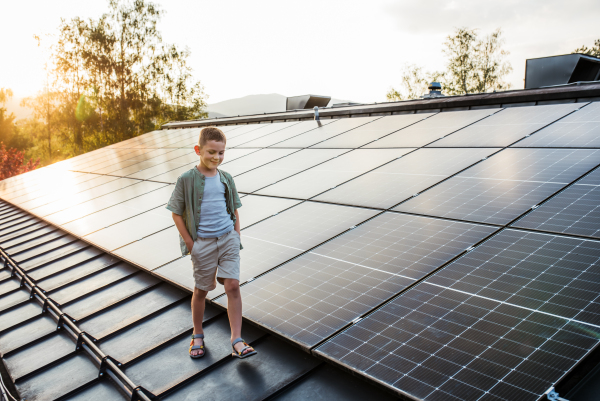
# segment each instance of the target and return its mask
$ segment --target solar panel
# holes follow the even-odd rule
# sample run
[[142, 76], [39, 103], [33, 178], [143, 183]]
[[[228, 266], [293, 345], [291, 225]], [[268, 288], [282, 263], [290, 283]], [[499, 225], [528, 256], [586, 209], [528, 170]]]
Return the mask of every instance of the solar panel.
[[355, 118], [343, 118], [332, 124], [328, 124], [300, 135], [276, 144], [272, 145], [272, 147], [296, 148], [303, 148], [308, 147], [345, 132], [369, 123], [382, 117], [359, 117]]
[[600, 238], [600, 170], [596, 170], [584, 178], [552, 198], [513, 224], [513, 226], [553, 232], [572, 234]]
[[474, 146], [505, 147], [518, 140], [530, 135], [534, 132], [576, 110], [585, 105], [580, 103], [564, 104], [540, 106], [518, 107], [512, 107], [504, 109], [493, 115], [460, 130], [430, 145], [437, 147], [469, 147]]
[[[199, 163], [199, 157], [193, 150], [189, 150], [187, 154], [183, 156], [141, 171], [130, 175], [129, 178], [143, 179], [147, 179], [159, 181], [171, 181], [175, 182], [177, 178], [184, 172], [192, 168]], [[228, 162], [256, 151], [256, 149], [232, 149], [226, 151], [225, 158], [225, 162]]]
[[346, 150], [330, 149], [305, 149], [298, 152], [290, 154], [280, 159], [237, 176], [235, 180], [238, 191], [245, 192], [253, 192], [293, 175], [338, 156], [346, 152]]
[[135, 216], [165, 204], [165, 201], [169, 199], [173, 191], [173, 186], [168, 185], [134, 198], [80, 218], [65, 224], [61, 227], [72, 233], [80, 236], [84, 236]]
[[505, 149], [486, 160], [468, 169], [394, 208], [393, 210], [497, 224], [506, 224], [515, 218], [582, 175], [600, 163], [600, 151], [594, 150], [542, 149]]
[[286, 209], [298, 204], [300, 201], [287, 199], [262, 196], [247, 195], [242, 198], [243, 207], [239, 211], [241, 228], [243, 229], [264, 219], [277, 214]]
[[221, 168], [233, 176], [235, 176], [286, 156], [297, 150], [290, 149], [263, 149], [256, 152], [252, 152], [244, 157], [233, 160], [223, 164]]
[[593, 102], [573, 113], [561, 120], [547, 127], [528, 138], [514, 145], [520, 147], [577, 147], [581, 148], [594, 147], [600, 147], [600, 102]]
[[402, 295], [318, 348], [317, 353], [340, 362], [361, 374], [374, 378], [400, 393], [427, 400], [446, 399], [476, 400], [480, 399], [537, 400], [599, 342], [600, 330], [598, 315], [597, 293], [600, 277], [595, 270], [600, 264], [600, 243], [551, 235], [505, 230]]
[[[239, 253], [243, 261], [240, 277], [240, 282], [244, 282], [265, 272], [315, 246], [347, 230], [351, 227], [375, 215], [375, 211], [335, 205], [305, 202], [248, 228], [242, 231], [242, 244], [244, 249]], [[209, 293], [209, 298], [213, 298], [223, 293], [223, 287], [218, 286], [216, 290]]]
[[[245, 316], [297, 342], [304, 347], [311, 347], [341, 329], [346, 325], [445, 263], [495, 230], [489, 227], [393, 213], [385, 213], [251, 282], [242, 287]], [[220, 298], [215, 301], [224, 305], [226, 298]]]
[[41, 206], [28, 209], [33, 213], [42, 217], [67, 209], [71, 207], [122, 189], [132, 185], [139, 185], [141, 181], [124, 178], [118, 178], [120, 179], [110, 181], [73, 195], [61, 193], [60, 187], [55, 189], [54, 194], [57, 199], [49, 203], [46, 203]]
[[423, 148], [402, 157], [365, 174], [320, 195], [314, 199], [329, 202], [387, 209], [452, 175], [498, 150], [489, 148], [451, 149], [433, 149]]
[[433, 113], [421, 113], [417, 114], [409, 114], [386, 116], [373, 121], [368, 124], [360, 126], [344, 133], [311, 146], [314, 148], [357, 148], [379, 139], [394, 132], [416, 123], [433, 115]]
[[88, 215], [104, 209], [126, 201], [157, 189], [161, 188], [165, 184], [143, 181], [138, 183], [90, 200], [52, 214], [46, 215], [45, 219], [54, 224], [62, 225]]
[[171, 227], [159, 232], [150, 235], [140, 240], [115, 250], [114, 254], [147, 270], [152, 270], [181, 257], [181, 253], [179, 241], [179, 234], [175, 225]]
[[85, 238], [92, 243], [104, 249], [111, 251], [170, 227], [174, 225], [171, 212], [160, 206], [132, 217], [125, 220], [89, 234]]
[[333, 119], [326, 119], [328, 120], [314, 121], [304, 121], [290, 127], [245, 143], [239, 147], [261, 148], [268, 147], [291, 138], [309, 131], [338, 121]]
[[267, 124], [262, 128], [246, 133], [242, 135], [238, 135], [227, 140], [227, 147], [231, 148], [242, 145], [246, 143], [281, 130], [290, 127], [299, 123], [297, 120], [293, 122], [283, 122], [277, 123]]
[[414, 147], [421, 147], [433, 141], [478, 121], [498, 111], [497, 109], [480, 109], [482, 110], [459, 111], [438, 113], [433, 116], [392, 134], [382, 138], [365, 146], [367, 148]]
[[334, 159], [318, 165], [260, 190], [255, 193], [266, 195], [289, 197], [294, 198], [307, 199], [333, 188], [359, 175], [408, 153], [412, 149], [357, 149], [344, 154]]

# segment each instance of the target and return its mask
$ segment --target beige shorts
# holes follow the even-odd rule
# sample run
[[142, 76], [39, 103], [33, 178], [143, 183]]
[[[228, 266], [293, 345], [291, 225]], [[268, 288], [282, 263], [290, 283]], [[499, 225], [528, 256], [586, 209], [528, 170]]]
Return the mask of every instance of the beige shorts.
[[218, 238], [202, 238], [198, 237], [193, 246], [191, 252], [191, 258], [193, 265], [193, 272], [196, 288], [206, 291], [211, 291], [215, 289], [217, 278], [219, 283], [223, 284], [223, 279], [229, 278], [239, 280], [240, 270], [240, 236], [234, 229]]

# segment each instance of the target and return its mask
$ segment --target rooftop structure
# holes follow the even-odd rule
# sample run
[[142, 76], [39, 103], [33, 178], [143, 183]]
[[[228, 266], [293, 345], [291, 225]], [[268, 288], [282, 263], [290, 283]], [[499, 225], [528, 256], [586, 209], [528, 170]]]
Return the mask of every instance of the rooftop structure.
[[[319, 109], [320, 120], [315, 122], [313, 110], [169, 123], [159, 130], [0, 182], [0, 247], [5, 266], [0, 275], [0, 353], [21, 397], [31, 400], [62, 399], [203, 399], [207, 392], [223, 399], [333, 399], [498, 400], [583, 399], [599, 382], [587, 380], [597, 367], [600, 333], [600, 83]], [[233, 175], [242, 200], [242, 293], [244, 301], [245, 337], [260, 353], [246, 361], [231, 360], [222, 286], [210, 293], [206, 315], [207, 356], [197, 361], [186, 356], [191, 326], [189, 300], [193, 284], [190, 259], [180, 255], [176, 229], [164, 206], [178, 176], [198, 162], [193, 150], [201, 126], [219, 125], [228, 137], [224, 170]]]

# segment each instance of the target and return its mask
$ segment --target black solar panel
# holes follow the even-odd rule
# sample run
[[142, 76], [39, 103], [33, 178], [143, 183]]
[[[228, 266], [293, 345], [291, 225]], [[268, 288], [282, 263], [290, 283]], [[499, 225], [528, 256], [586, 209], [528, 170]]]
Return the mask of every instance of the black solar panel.
[[433, 115], [432, 113], [421, 113], [417, 114], [409, 114], [386, 116], [373, 121], [368, 124], [360, 126], [335, 137], [316, 144], [311, 147], [316, 148], [357, 148], [379, 139], [394, 132], [416, 123]]
[[239, 147], [262, 148], [271, 146], [309, 131], [338, 121], [339, 120], [327, 119], [328, 120], [314, 121], [303, 121], [295, 125], [266, 136], [244, 143]]
[[600, 238], [600, 170], [596, 170], [584, 178], [557, 195], [513, 224], [513, 226], [553, 232], [572, 234]]
[[505, 149], [497, 154], [396, 207], [393, 210], [497, 224], [506, 224], [515, 218], [582, 175], [600, 163], [600, 150], [537, 149]]
[[504, 147], [534, 132], [576, 110], [585, 105], [581, 103], [565, 104], [541, 106], [517, 107], [508, 108], [439, 140], [428, 146], [443, 147], [468, 147], [475, 146]]
[[369, 123], [381, 117], [359, 117], [355, 118], [344, 118], [312, 130], [279, 143], [272, 145], [272, 147], [295, 148], [304, 148], [309, 147], [330, 138]]
[[512, 146], [520, 147], [570, 147], [579, 148], [600, 147], [600, 102], [592, 102], [578, 111], [553, 124], [528, 138]]
[[229, 140], [230, 134], [225, 134], [228, 138], [227, 143], [227, 147], [230, 148], [236, 147], [260, 138], [264, 136], [269, 135], [286, 128], [290, 127], [299, 123], [298, 120], [294, 122], [289, 122], [275, 123], [264, 125], [262, 128], [254, 130], [248, 133], [244, 133], [243, 135], [237, 135]]
[[260, 190], [255, 193], [266, 195], [287, 197], [303, 199], [307, 199], [319, 194], [359, 175], [408, 153], [412, 149], [358, 149], [341, 155], [334, 159], [318, 165]]
[[499, 111], [496, 109], [484, 109], [482, 110], [460, 111], [439, 113], [433, 116], [369, 144], [364, 147], [368, 148], [412, 147], [420, 147], [451, 133]]
[[498, 149], [482, 148], [473, 148], [469, 149], [420, 149], [382, 166], [368, 173], [315, 197], [315, 199], [328, 202], [387, 209], [435, 184], [451, 175], [456, 173], [496, 151]]
[[[246, 316], [292, 339], [305, 347], [311, 347], [334, 333], [350, 322], [420, 279], [493, 232], [494, 228], [421, 217], [386, 213], [243, 286], [242, 291]], [[227, 299], [219, 298], [217, 302], [225, 304]]]
[[273, 162], [242, 174], [236, 177], [236, 188], [242, 192], [253, 192], [321, 163], [338, 156], [346, 152], [346, 150], [334, 149], [306, 149], [291, 154]]
[[598, 343], [600, 338], [597, 293], [600, 277], [596, 271], [600, 263], [600, 243], [550, 235], [506, 230], [443, 269], [320, 347], [316, 352], [336, 360], [363, 374], [374, 378], [401, 393], [424, 400], [488, 400], [537, 400]]

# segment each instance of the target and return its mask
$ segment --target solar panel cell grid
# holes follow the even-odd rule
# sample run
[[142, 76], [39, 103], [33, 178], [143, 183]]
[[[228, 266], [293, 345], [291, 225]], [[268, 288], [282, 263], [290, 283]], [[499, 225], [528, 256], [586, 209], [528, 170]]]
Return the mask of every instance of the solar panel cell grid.
[[593, 168], [600, 163], [600, 152], [596, 150], [538, 149], [506, 149], [444, 182], [397, 206], [394, 210], [498, 224], [506, 224], [549, 196]]
[[328, 202], [387, 209], [435, 184], [453, 174], [463, 169], [496, 151], [498, 149], [482, 148], [460, 149], [420, 149], [335, 188], [316, 197], [315, 199]]
[[536, 400], [590, 350], [598, 343], [600, 332], [596, 289], [600, 283], [600, 243], [550, 235], [506, 230], [433, 275], [425, 281], [320, 347], [317, 352], [340, 361], [399, 390], [427, 400], [451, 395], [466, 400], [476, 400], [487, 392], [503, 400], [524, 399]]
[[227, 143], [227, 148], [232, 148], [237, 146], [241, 146], [246, 143], [281, 130], [292, 126], [297, 124], [300, 122], [288, 122], [265, 124], [265, 126], [259, 129], [240, 135], [233, 136], [229, 140], [229, 135], [225, 134], [228, 138]]
[[334, 159], [321, 164], [258, 191], [258, 194], [296, 198], [307, 199], [319, 194], [357, 176], [410, 152], [413, 149], [357, 149], [342, 155]]
[[[249, 283], [242, 287], [246, 316], [308, 347], [312, 346], [424, 276], [488, 235], [493, 232], [493, 228], [420, 217], [387, 213], [364, 224]], [[226, 300], [217, 299], [221, 304]]]
[[600, 147], [600, 102], [593, 102], [555, 123], [520, 142], [514, 145], [516, 147], [577, 147], [581, 148], [596, 147]]
[[498, 111], [497, 109], [484, 109], [478, 110], [447, 112], [439, 113], [433, 116], [404, 129], [369, 144], [364, 147], [368, 148], [412, 147], [421, 147], [435, 140], [467, 126]]
[[314, 121], [303, 121], [290, 127], [245, 143], [239, 146], [241, 147], [258, 148], [265, 148], [288, 139], [319, 127], [319, 123], [322, 126], [330, 124], [338, 120], [321, 120], [320, 122]]
[[572, 234], [600, 238], [600, 170], [596, 170], [583, 179], [552, 198], [541, 206], [514, 223], [513, 226], [553, 232]]
[[359, 117], [355, 118], [347, 118], [341, 119], [334, 123], [328, 124], [300, 135], [276, 144], [272, 147], [280, 147], [303, 148], [311, 146], [345, 132], [369, 123], [382, 117]]
[[314, 148], [357, 148], [379, 139], [393, 132], [397, 131], [431, 116], [433, 113], [420, 113], [418, 114], [407, 114], [401, 115], [385, 116], [379, 119], [375, 120], [368, 124], [360, 126], [347, 132], [311, 146]]
[[253, 192], [288, 177], [338, 156], [347, 151], [346, 150], [330, 149], [306, 149], [291, 154], [273, 162], [260, 167], [237, 176], [235, 180], [238, 191], [245, 192]]
[[578, 109], [585, 105], [581, 103], [564, 104], [541, 106], [517, 107], [508, 108], [435, 142], [428, 146], [443, 147], [479, 146], [502, 147], [506, 146], [528, 135]]

